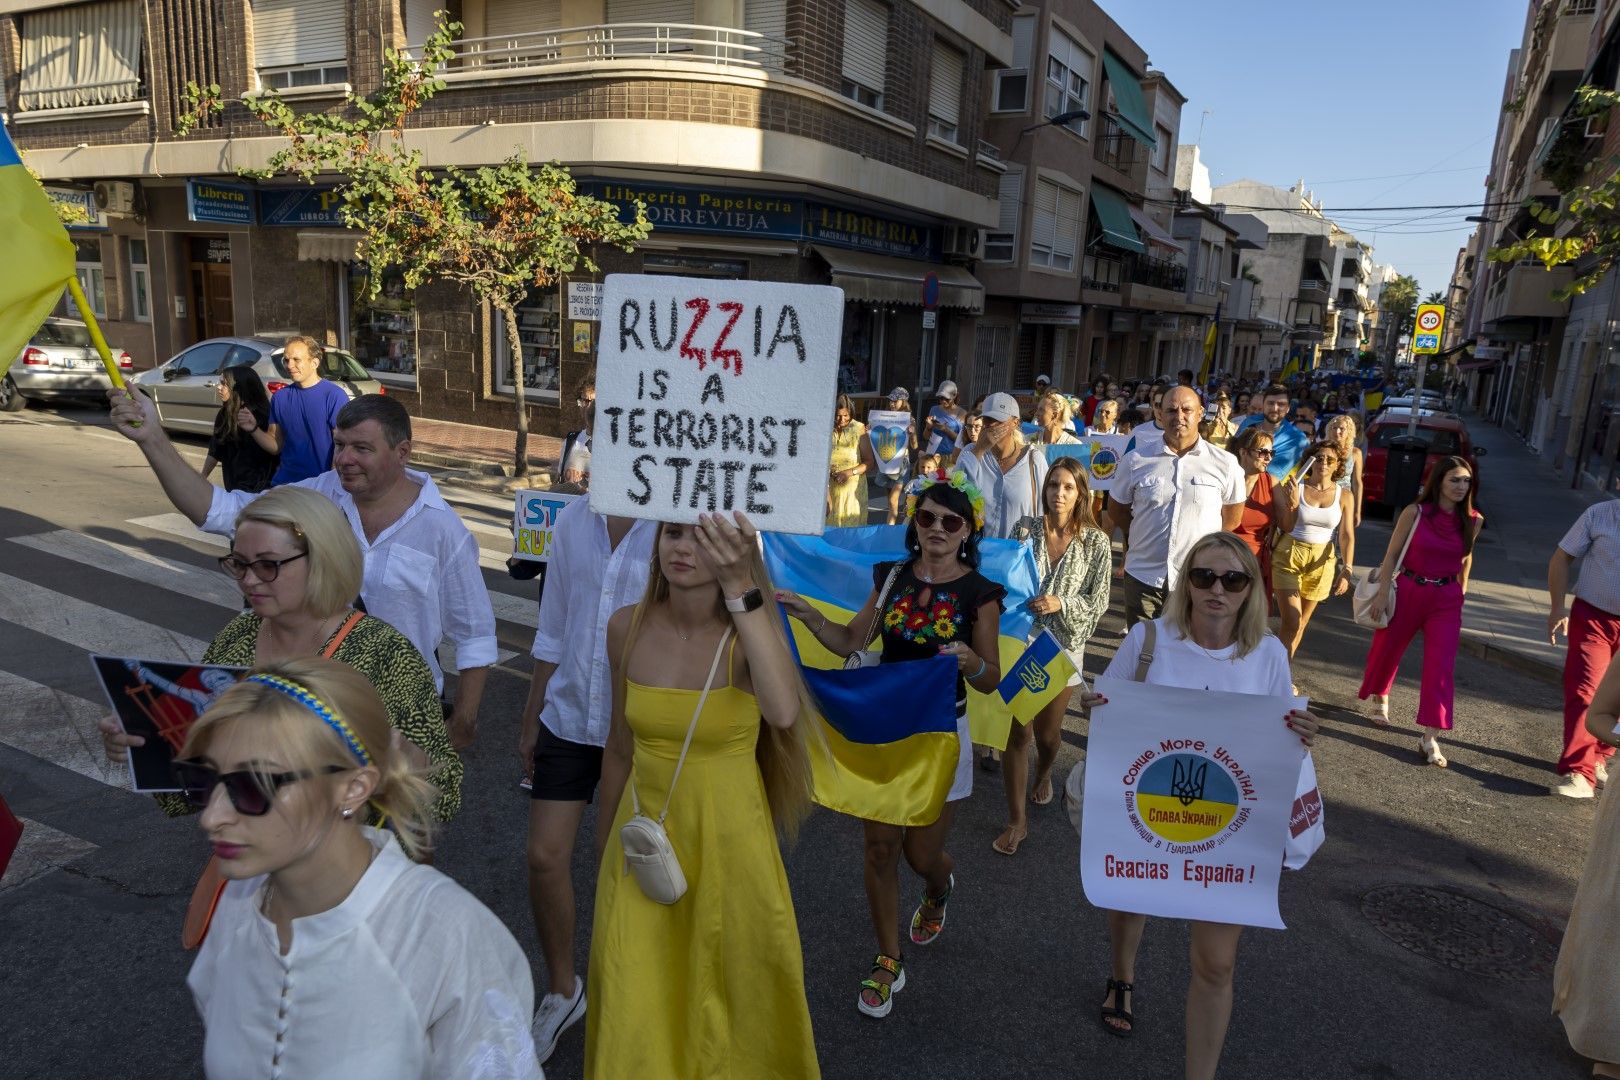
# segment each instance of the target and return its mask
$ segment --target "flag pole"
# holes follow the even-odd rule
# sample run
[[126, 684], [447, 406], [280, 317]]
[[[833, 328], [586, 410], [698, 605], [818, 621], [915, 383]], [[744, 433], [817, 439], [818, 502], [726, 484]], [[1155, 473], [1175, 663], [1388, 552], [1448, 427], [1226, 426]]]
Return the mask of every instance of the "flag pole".
[[76, 275], [68, 278], [67, 287], [86, 325], [93, 344], [115, 388], [122, 390], [127, 394], [129, 390], [124, 380], [79, 282]]

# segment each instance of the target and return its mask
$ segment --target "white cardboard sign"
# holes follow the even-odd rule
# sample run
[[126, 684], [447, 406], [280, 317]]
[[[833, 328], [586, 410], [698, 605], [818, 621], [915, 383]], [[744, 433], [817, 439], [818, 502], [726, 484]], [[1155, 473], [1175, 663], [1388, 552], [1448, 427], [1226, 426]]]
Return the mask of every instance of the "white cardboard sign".
[[1303, 757], [1299, 739], [1282, 720], [1299, 702], [1291, 698], [1185, 689], [1099, 677], [1095, 688], [1109, 703], [1093, 710], [1088, 741], [1081, 834], [1081, 878], [1086, 897], [1097, 907], [1149, 915], [1282, 929], [1277, 891]]
[[592, 440], [591, 508], [602, 514], [691, 523], [704, 513], [740, 510], [761, 530], [819, 535], [823, 530], [843, 307], [843, 290], [824, 286], [655, 275], [610, 275], [605, 279], [596, 383], [597, 405]]
[[524, 489], [515, 492], [513, 558], [524, 561], [549, 562], [555, 555], [555, 527], [558, 514], [571, 502], [580, 497], [576, 495]]

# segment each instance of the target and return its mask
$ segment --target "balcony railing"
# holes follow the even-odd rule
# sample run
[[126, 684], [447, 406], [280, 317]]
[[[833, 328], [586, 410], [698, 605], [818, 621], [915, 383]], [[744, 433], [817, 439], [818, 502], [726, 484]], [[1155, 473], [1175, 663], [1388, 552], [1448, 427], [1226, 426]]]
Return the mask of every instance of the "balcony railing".
[[518, 34], [459, 39], [455, 44], [448, 71], [477, 71], [487, 73], [525, 71], [585, 63], [662, 61], [783, 72], [792, 42], [730, 27], [684, 24], [615, 23]]
[[1126, 280], [1133, 284], [1185, 293], [1187, 285], [1187, 268], [1171, 261], [1144, 255], [1131, 255], [1126, 259], [1125, 272]]
[[1096, 160], [1121, 172], [1130, 173], [1138, 162], [1139, 143], [1110, 116], [1104, 113], [1097, 136], [1094, 140], [1094, 156]]
[[1124, 276], [1124, 260], [1088, 252], [1084, 259], [1082, 277], [1082, 284], [1085, 289], [1116, 293], [1120, 292]]

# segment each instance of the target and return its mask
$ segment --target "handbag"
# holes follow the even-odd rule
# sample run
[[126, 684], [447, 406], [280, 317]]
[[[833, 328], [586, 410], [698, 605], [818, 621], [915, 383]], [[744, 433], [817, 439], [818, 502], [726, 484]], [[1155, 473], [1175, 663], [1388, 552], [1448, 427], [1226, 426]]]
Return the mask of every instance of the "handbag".
[[[1374, 630], [1386, 628], [1395, 612], [1396, 594], [1391, 590], [1389, 602], [1380, 619], [1373, 619], [1371, 608], [1380, 591], [1379, 567], [1374, 567], [1356, 584], [1352, 598], [1353, 618], [1357, 625]], [[1409, 547], [1421, 521], [1421, 513], [1415, 519], [1392, 571], [1398, 574], [1402, 568]]]
[[[877, 599], [867, 634], [862, 640], [863, 645], [869, 643], [876, 636], [878, 624], [884, 605], [904, 563], [897, 561], [891, 570]], [[851, 670], [877, 666], [881, 662], [882, 648], [875, 650], [858, 649], [847, 656], [843, 666], [845, 670]]]
[[[1070, 821], [1078, 834], [1081, 830], [1081, 826], [1084, 792], [1084, 776], [1086, 761], [1082, 760], [1070, 772], [1066, 779], [1064, 793], [1064, 806]], [[1145, 682], [1147, 674], [1153, 662], [1156, 643], [1156, 621], [1143, 619], [1144, 638], [1131, 681]], [[1314, 770], [1312, 776], [1314, 786]]]
[[682, 898], [687, 890], [687, 882], [672, 844], [663, 825], [669, 811], [673, 793], [722, 656], [733, 631], [728, 627], [717, 648], [690, 724], [666, 794], [665, 806], [655, 821], [642, 813], [633, 773], [628, 783], [632, 804], [632, 815], [620, 829], [619, 834], [627, 872], [633, 872], [642, 891], [649, 899], [661, 904], [672, 905]]

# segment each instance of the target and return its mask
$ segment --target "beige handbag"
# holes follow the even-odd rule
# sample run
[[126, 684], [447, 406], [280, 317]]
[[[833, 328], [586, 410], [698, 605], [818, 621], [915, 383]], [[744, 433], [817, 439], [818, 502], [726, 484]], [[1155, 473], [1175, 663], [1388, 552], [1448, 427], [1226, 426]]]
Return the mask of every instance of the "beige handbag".
[[672, 796], [699, 719], [714, 681], [715, 675], [733, 630], [728, 627], [717, 648], [671, 779], [664, 808], [655, 820], [642, 814], [633, 771], [628, 782], [633, 812], [631, 818], [620, 828], [620, 838], [627, 872], [633, 872], [644, 895], [658, 903], [668, 905], [676, 903], [687, 892], [687, 882], [672, 844], [663, 825], [669, 811]]

